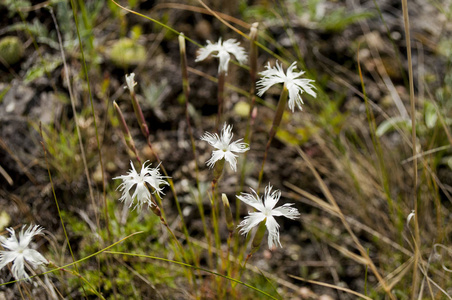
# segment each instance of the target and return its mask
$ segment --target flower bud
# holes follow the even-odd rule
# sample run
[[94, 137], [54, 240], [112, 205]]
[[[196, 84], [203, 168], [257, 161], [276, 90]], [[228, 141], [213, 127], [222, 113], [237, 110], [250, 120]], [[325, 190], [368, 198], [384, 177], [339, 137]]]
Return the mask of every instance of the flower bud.
[[228, 230], [231, 235], [234, 230], [234, 223], [232, 214], [227, 196], [223, 193], [222, 194], [222, 201], [224, 206], [225, 212], [226, 221]]

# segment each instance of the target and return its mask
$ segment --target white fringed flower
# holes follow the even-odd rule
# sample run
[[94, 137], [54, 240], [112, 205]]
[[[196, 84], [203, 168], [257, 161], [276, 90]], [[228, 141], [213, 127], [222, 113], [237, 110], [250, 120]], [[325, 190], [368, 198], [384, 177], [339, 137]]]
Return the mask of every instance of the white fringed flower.
[[260, 98], [272, 85], [279, 83], [284, 83], [289, 92], [289, 97], [288, 106], [294, 113], [295, 103], [301, 111], [303, 102], [301, 96], [304, 91], [315, 98], [316, 94], [312, 88], [316, 88], [310, 83], [315, 81], [314, 80], [297, 78], [306, 73], [303, 71], [297, 72], [293, 71], [296, 67], [296, 62], [293, 62], [291, 66], [287, 70], [287, 75], [283, 72], [282, 64], [276, 63], [276, 67], [271, 68], [270, 63], [266, 66], [266, 70], [258, 73], [263, 76], [257, 83], [258, 95]]
[[233, 170], [236, 171], [237, 155], [232, 152], [241, 153], [245, 152], [249, 150], [249, 146], [245, 143], [241, 143], [242, 139], [236, 140], [238, 141], [231, 142], [233, 136], [232, 131], [232, 125], [228, 125], [225, 123], [220, 136], [207, 132], [200, 139], [208, 142], [212, 146], [219, 150], [214, 150], [211, 157], [207, 162], [207, 164], [211, 169], [218, 160], [224, 159], [228, 162]]
[[143, 165], [140, 174], [137, 173], [132, 162], [131, 163], [132, 168], [127, 175], [118, 176], [113, 179], [122, 179], [123, 181], [118, 187], [122, 193], [120, 200], [130, 207], [133, 205], [135, 198], [137, 199], [136, 209], [137, 205], [140, 209], [145, 202], [150, 206], [155, 205], [151, 200], [151, 194], [146, 184], [147, 183], [154, 189], [154, 193], [163, 194], [161, 185], [170, 185], [164, 179], [169, 177], [161, 175], [158, 167], [156, 168], [151, 168], [150, 165], [146, 166], [146, 161]]
[[279, 237], [279, 226], [274, 217], [277, 216], [284, 216], [290, 219], [298, 218], [300, 215], [296, 208], [290, 207], [294, 204], [285, 204], [277, 208], [274, 208], [281, 195], [281, 191], [276, 190], [272, 193], [272, 186], [269, 184], [265, 189], [264, 200], [251, 188], [252, 194], [248, 193], [243, 193], [236, 197], [240, 200], [250, 206], [254, 207], [258, 211], [254, 212], [249, 212], [249, 215], [238, 225], [239, 229], [241, 227], [240, 233], [244, 234], [248, 234], [252, 228], [258, 226], [263, 221], [267, 222], [265, 224], [269, 233], [268, 238], [268, 244], [270, 249], [272, 249], [274, 245], [278, 245], [282, 248]]
[[48, 264], [48, 261], [37, 251], [28, 247], [33, 237], [36, 235], [42, 234], [43, 228], [37, 225], [30, 225], [26, 230], [24, 225], [19, 233], [19, 238], [17, 238], [13, 228], [8, 228], [7, 231], [12, 235], [8, 238], [0, 236], [1, 245], [8, 251], [4, 250], [0, 251], [0, 269], [6, 266], [9, 262], [13, 262], [12, 268], [12, 272], [16, 280], [25, 279], [30, 280], [29, 276], [25, 271], [24, 261], [28, 263], [34, 268], [44, 264]]
[[128, 86], [123, 88], [127, 88], [131, 91], [129, 92], [134, 92], [134, 88], [137, 84], [134, 79], [135, 74], [134, 73], [130, 73], [132, 74], [125, 75], [127, 85]]
[[218, 73], [223, 72], [227, 74], [228, 70], [228, 65], [230, 58], [230, 54], [234, 55], [237, 60], [242, 64], [246, 62], [247, 56], [244, 48], [239, 45], [241, 44], [234, 39], [229, 39], [223, 42], [221, 37], [217, 43], [213, 44], [209, 41], [207, 41], [207, 47], [199, 49], [198, 55], [195, 61], [198, 62], [203, 60], [207, 58], [211, 54], [215, 57], [219, 57], [219, 64]]

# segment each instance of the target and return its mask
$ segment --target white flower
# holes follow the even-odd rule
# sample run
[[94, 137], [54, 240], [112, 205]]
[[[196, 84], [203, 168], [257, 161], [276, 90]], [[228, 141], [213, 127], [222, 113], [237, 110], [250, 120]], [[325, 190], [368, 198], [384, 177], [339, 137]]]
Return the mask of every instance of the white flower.
[[293, 71], [296, 67], [296, 62], [292, 63], [292, 64], [287, 70], [287, 75], [283, 72], [282, 64], [278, 64], [276, 61], [276, 67], [270, 67], [270, 62], [266, 67], [267, 70], [258, 73], [263, 76], [257, 83], [258, 93], [256, 94], [260, 97], [272, 86], [277, 83], [284, 83], [289, 92], [289, 100], [288, 104], [290, 109], [294, 112], [295, 102], [300, 110], [302, 110], [303, 101], [301, 97], [301, 93], [305, 92], [314, 97], [316, 97], [316, 94], [312, 88], [316, 88], [310, 83], [315, 81], [308, 79], [303, 79], [297, 78], [306, 73], [302, 71], [298, 72]]
[[228, 162], [233, 170], [236, 171], [237, 155], [232, 152], [242, 153], [249, 150], [248, 144], [239, 142], [243, 139], [240, 139], [231, 143], [231, 140], [233, 136], [232, 131], [232, 125], [228, 125], [225, 123], [220, 136], [207, 132], [200, 139], [207, 142], [212, 146], [219, 150], [214, 150], [211, 157], [207, 162], [207, 164], [211, 169], [218, 160], [224, 159]]
[[137, 206], [141, 208], [144, 203], [148, 203], [149, 207], [155, 204], [151, 201], [151, 194], [146, 184], [147, 183], [154, 189], [154, 193], [163, 194], [160, 184], [169, 185], [163, 178], [169, 178], [161, 175], [158, 167], [156, 168], [151, 168], [150, 165], [146, 166], [146, 161], [143, 165], [140, 174], [137, 173], [132, 162], [131, 163], [132, 168], [127, 174], [113, 178], [123, 180], [122, 184], [117, 187], [123, 194], [119, 200], [123, 202], [131, 207], [136, 197], [137, 203], [135, 209]]
[[241, 44], [234, 39], [229, 39], [223, 42], [221, 37], [217, 43], [213, 44], [209, 41], [207, 41], [207, 47], [199, 49], [198, 55], [195, 61], [198, 62], [203, 60], [207, 58], [211, 53], [215, 57], [219, 57], [219, 67], [218, 72], [224, 72], [227, 74], [228, 69], [228, 65], [230, 58], [230, 54], [233, 54], [238, 61], [243, 64], [247, 61], [247, 56], [244, 48], [239, 45]]
[[7, 240], [4, 236], [0, 236], [1, 245], [9, 251], [0, 250], [0, 269], [6, 266], [9, 262], [13, 262], [12, 268], [12, 272], [16, 280], [25, 279], [30, 280], [29, 276], [25, 271], [24, 261], [26, 261], [34, 268], [44, 264], [48, 264], [48, 261], [37, 251], [28, 247], [33, 237], [36, 235], [42, 234], [43, 228], [37, 225], [30, 225], [25, 231], [25, 226], [23, 226], [19, 234], [19, 238], [17, 238], [13, 228], [8, 228], [7, 230], [11, 235]]
[[127, 88], [131, 91], [129, 92], [134, 92], [134, 86], [138, 85], [136, 84], [138, 83], [134, 81], [134, 77], [135, 75], [136, 74], [132, 73], [128, 75], [125, 75], [127, 85], [128, 86], [123, 88]]
[[243, 193], [239, 196], [236, 197], [243, 202], [253, 207], [258, 211], [254, 212], [249, 212], [249, 215], [237, 226], [241, 228], [240, 233], [244, 234], [248, 234], [252, 228], [259, 225], [263, 221], [267, 222], [265, 224], [269, 232], [268, 241], [269, 248], [272, 249], [274, 245], [278, 245], [282, 248], [279, 237], [279, 226], [274, 217], [277, 216], [284, 216], [290, 219], [298, 218], [300, 214], [296, 208], [289, 207], [294, 204], [285, 204], [277, 208], [274, 208], [281, 195], [281, 193], [278, 189], [271, 193], [272, 186], [269, 184], [265, 189], [264, 199], [262, 200], [255, 191], [251, 188], [253, 194], [247, 193]]

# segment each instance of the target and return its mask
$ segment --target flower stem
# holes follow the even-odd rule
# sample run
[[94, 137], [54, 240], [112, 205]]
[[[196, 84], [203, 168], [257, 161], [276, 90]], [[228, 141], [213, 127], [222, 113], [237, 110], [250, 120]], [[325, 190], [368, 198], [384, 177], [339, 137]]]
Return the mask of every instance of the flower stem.
[[[250, 56], [249, 54], [250, 70], [249, 72], [250, 76], [250, 81], [251, 83], [249, 93], [249, 114], [244, 141], [245, 143], [250, 144], [252, 133], [252, 127], [253, 127], [256, 115], [254, 109], [256, 97], [255, 93], [256, 87], [257, 68], [258, 48], [256, 43], [257, 39], [257, 31], [258, 23], [253, 23], [251, 28], [250, 37]], [[244, 155], [240, 175], [239, 193], [243, 188], [245, 180], [245, 166], [248, 152], [245, 152]], [[236, 220], [239, 221], [239, 214], [241, 202], [240, 200], [236, 199]]]
[[280, 96], [272, 126], [269, 135], [269, 139], [267, 143], [265, 151], [261, 168], [258, 179], [258, 187], [257, 191], [259, 194], [259, 192], [263, 177], [265, 163], [267, 158], [268, 153], [272, 140], [276, 134], [278, 130], [279, 126], [281, 122], [286, 105], [288, 97], [289, 92], [285, 84], [284, 85], [283, 90]]
[[91, 291], [92, 292], [100, 299], [105, 299], [100, 292], [98, 292], [94, 286], [85, 278], [77, 271], [73, 270], [71, 270], [61, 267], [57, 266], [56, 264], [51, 261], [49, 261], [49, 267], [54, 268], [58, 268], [63, 271], [69, 273], [74, 276], [79, 278], [81, 280], [87, 284]]
[[[190, 263], [191, 262], [187, 254], [172, 230], [168, 224], [165, 218], [161, 213], [159, 206], [155, 203], [154, 199], [150, 200], [152, 201], [154, 205], [151, 205], [151, 209], [159, 218], [161, 222], [165, 227], [173, 239], [182, 256], [186, 263]], [[196, 291], [196, 285], [197, 287], [195, 276], [193, 270], [190, 270], [190, 278], [193, 282]], [[193, 251], [192, 254], [193, 256]]]
[[133, 151], [137, 159], [141, 166], [142, 163], [137, 150], [135, 146], [134, 141], [131, 135], [126, 122], [125, 121], [124, 117], [120, 108], [117, 104], [116, 101], [113, 101], [114, 108], [118, 118], [120, 122], [120, 126], [126, 143], [129, 148], [129, 149]]
[[265, 235], [266, 231], [266, 220], [263, 220], [259, 225], [255, 235], [252, 241], [251, 249], [247, 256], [246, 257], [243, 265], [241, 265], [238, 279], [240, 280], [246, 267], [246, 265], [248, 261], [252, 256], [255, 253], [259, 250], [262, 241]]
[[218, 111], [216, 123], [216, 127], [219, 128], [221, 121], [223, 112], [224, 98], [225, 77], [226, 75], [224, 71], [220, 71], [218, 77], [218, 95], [217, 93], [218, 100]]
[[191, 126], [189, 110], [189, 105], [190, 83], [188, 79], [188, 72], [186, 52], [185, 41], [185, 37], [183, 33], [181, 33], [178, 38], [179, 42], [180, 52], [182, 80], [183, 91], [185, 98], [185, 116], [187, 125], [188, 133], [190, 138], [192, 149], [195, 168], [195, 175], [196, 185], [198, 193], [198, 198], [196, 201], [200, 214], [204, 232], [209, 246], [208, 253], [209, 251], [209, 266], [212, 267], [212, 259], [211, 234], [208, 228], [206, 223], [204, 209], [202, 201], [202, 195], [200, 186], [199, 175], [199, 170], [197, 158], [197, 154], [195, 140], [193, 134], [193, 130]]
[[132, 99], [132, 103], [135, 114], [141, 130], [144, 136], [147, 138], [149, 137], [149, 130], [146, 122], [140, 105], [136, 97], [135, 91], [131, 90], [130, 93]]

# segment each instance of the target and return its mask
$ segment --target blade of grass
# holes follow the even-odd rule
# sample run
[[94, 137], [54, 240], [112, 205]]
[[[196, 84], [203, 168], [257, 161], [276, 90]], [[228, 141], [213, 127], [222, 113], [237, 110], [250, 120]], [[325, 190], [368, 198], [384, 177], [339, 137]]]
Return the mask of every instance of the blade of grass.
[[386, 199], [389, 207], [389, 211], [391, 215], [397, 222], [398, 228], [403, 223], [401, 218], [396, 217], [399, 215], [398, 211], [394, 212], [399, 209], [394, 203], [391, 194], [388, 175], [387, 169], [383, 155], [383, 150], [379, 139], [376, 133], [376, 126], [375, 117], [371, 108], [368, 101], [362, 72], [361, 67], [359, 53], [359, 47], [357, 54], [358, 69], [362, 90], [362, 94], [364, 98], [367, 118], [369, 126], [371, 138], [375, 153], [378, 159], [379, 173], [381, 183], [385, 192]]
[[[145, 231], [139, 231], [129, 235], [110, 245], [102, 249], [83, 258], [73, 262], [53, 269], [36, 275], [30, 276], [30, 278], [37, 277], [35, 276], [40, 276], [55, 272], [73, 266], [76, 268], [77, 264], [81, 264], [80, 263], [98, 255], [104, 252], [122, 242], [128, 239], [133, 236], [143, 233]], [[6, 282], [4, 283], [0, 283], [0, 286], [2, 286], [21, 281], [19, 280], [15, 280], [13, 281]]]
[[415, 216], [414, 221], [414, 255], [413, 278], [411, 300], [415, 300], [419, 282], [418, 266], [420, 257], [420, 237], [418, 217], [418, 200], [417, 196], [418, 186], [418, 168], [417, 164], [416, 129], [416, 117], [415, 115], [416, 111], [414, 95], [414, 87], [412, 63], [410, 29], [407, 0], [402, 0], [402, 8], [405, 31], [405, 35], [407, 50], [408, 70], [409, 80], [411, 124], [411, 132], [413, 159], [413, 176], [414, 180], [413, 185], [413, 203]]
[[[75, 1], [73, 0], [70, 1], [74, 19], [81, 56], [82, 63], [90, 101], [93, 123], [95, 130], [96, 140], [100, 166], [101, 170], [101, 174], [103, 197], [102, 196], [104, 208], [105, 226], [107, 231], [108, 241], [112, 241], [112, 237], [110, 229], [109, 215], [108, 211], [106, 195], [105, 176], [105, 169], [104, 167], [98, 128], [96, 118], [93, 99], [92, 95], [89, 75], [85, 57], [83, 44], [80, 33], [80, 27], [78, 23], [77, 13]], [[118, 298], [117, 297], [116, 284], [114, 278], [112, 274], [112, 268], [108, 268], [107, 272], [110, 278], [112, 285], [114, 299]], [[85, 171], [87, 174], [87, 179], [89, 179], [89, 174], [85, 165]], [[82, 7], [82, 11], [84, 8], [84, 2], [79, 2]], [[92, 201], [94, 202], [94, 196], [95, 195], [91, 194]], [[91, 192], [91, 185], [88, 180], [88, 184]], [[110, 265], [109, 259], [107, 259], [107, 264]], [[74, 110], [74, 119], [76, 115]], [[72, 100], [71, 98], [72, 105], [74, 105]], [[78, 125], [77, 130], [78, 132]]]
[[216, 276], [224, 278], [232, 282], [238, 283], [259, 293], [272, 299], [279, 300], [279, 299], [257, 288], [239, 280], [230, 277], [204, 268], [198, 267], [185, 263], [178, 261], [163, 258], [154, 256], [140, 254], [128, 253], [124, 252], [106, 251], [106, 253], [110, 254], [128, 256], [147, 258], [157, 260], [168, 262], [174, 264], [193, 269], [203, 271]]
[[[64, 69], [65, 79], [67, 86], [69, 94], [70, 101], [77, 134], [80, 148], [80, 151], [84, 167], [85, 172], [85, 176], [87, 181], [90, 197], [93, 207], [96, 208], [97, 206], [94, 199], [94, 194], [92, 188], [90, 176], [88, 168], [84, 146], [80, 130], [80, 127], [76, 109], [75, 106], [75, 99], [72, 86], [70, 79], [70, 71], [67, 65], [66, 59], [63, 47], [62, 39], [57, 21], [52, 9], [50, 7], [50, 13], [55, 26], [56, 34], [57, 32], [58, 43], [60, 47], [60, 53], [62, 58]], [[94, 210], [95, 217], [96, 219], [96, 223], [99, 229], [99, 218], [96, 210]]]
[[[102, 182], [103, 196], [105, 220], [107, 232], [109, 239], [111, 239], [111, 234], [109, 224], [109, 218], [106, 200], [105, 173], [104, 170], [103, 157], [101, 151], [101, 147], [98, 129], [94, 107], [93, 99], [91, 89], [89, 77], [88, 70], [86, 63], [82, 39], [81, 38], [77, 16], [76, 6], [73, 0], [71, 0], [71, 5], [74, 18], [75, 24], [78, 40], [80, 46], [80, 50], [83, 68], [85, 75], [87, 86], [91, 107], [91, 109], [95, 131], [99, 161], [101, 168]], [[89, 179], [89, 174], [88, 172], [87, 177], [91, 198], [94, 203], [94, 195], [92, 194], [91, 185]], [[71, 97], [71, 104], [73, 105], [73, 100]], [[74, 119], [76, 114], [74, 109]], [[79, 132], [78, 125], [77, 127], [77, 132]], [[61, 39], [61, 37], [58, 38]]]
[[339, 290], [359, 297], [363, 299], [370, 300], [372, 300], [372, 298], [368, 297], [367, 296], [347, 288], [342, 287], [330, 284], [312, 280], [305, 279], [301, 277], [289, 274], [288, 275], [289, 277], [305, 282], [317, 285], [328, 287], [330, 288]]
[[296, 149], [307, 165], [315, 177], [322, 191], [327, 199], [333, 207], [337, 210], [338, 216], [360, 252], [362, 257], [366, 260], [370, 268], [391, 300], [396, 300], [395, 296], [392, 294], [390, 289], [386, 282], [379, 272], [377, 268], [367, 253], [366, 249], [362, 245], [354, 233], [342, 212], [333, 196], [323, 180], [322, 179], [311, 162], [309, 158], [299, 146], [297, 146]]
[[[39, 130], [41, 137], [41, 143], [44, 153], [45, 160], [46, 164], [52, 191], [54, 197], [55, 203], [58, 213], [58, 214], [62, 227], [68, 247], [76, 270], [78, 273], [78, 269], [76, 264], [74, 263], [76, 262], [75, 258], [70, 242], [66, 229], [65, 225], [60, 209], [58, 199], [56, 195], [49, 164], [47, 156], [47, 151], [45, 146], [44, 139], [42, 131], [41, 122], [39, 126]], [[85, 298], [87, 298], [87, 294], [82, 284], [82, 287], [84, 292]]]

